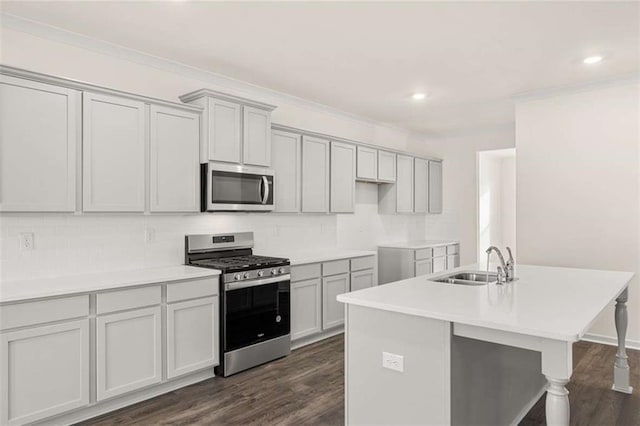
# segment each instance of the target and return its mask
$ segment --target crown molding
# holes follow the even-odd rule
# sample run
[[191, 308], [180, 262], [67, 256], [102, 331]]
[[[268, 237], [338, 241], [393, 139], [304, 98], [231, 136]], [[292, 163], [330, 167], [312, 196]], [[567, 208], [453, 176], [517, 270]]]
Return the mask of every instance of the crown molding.
[[249, 98], [253, 98], [262, 96], [289, 104], [346, 118], [356, 123], [379, 126], [405, 133], [411, 133], [410, 129], [372, 119], [323, 104], [275, 90], [232, 78], [227, 76], [146, 53], [133, 49], [87, 36], [4, 12], [0, 12], [0, 21], [2, 26], [9, 29], [85, 49], [94, 52], [122, 59], [186, 77], [221, 86], [240, 93]]
[[268, 111], [272, 111], [277, 108], [277, 106], [260, 102], [245, 98], [235, 96], [225, 93], [209, 89], [202, 89], [185, 94], [178, 98], [183, 102], [188, 103], [203, 97], [211, 97], [248, 106]]
[[635, 84], [640, 83], [640, 74], [635, 73], [623, 75], [615, 78], [594, 81], [578, 84], [573, 84], [542, 89], [518, 93], [512, 96], [513, 102], [524, 102], [532, 100], [541, 99], [562, 95], [582, 92], [597, 89], [612, 87], [620, 85]]

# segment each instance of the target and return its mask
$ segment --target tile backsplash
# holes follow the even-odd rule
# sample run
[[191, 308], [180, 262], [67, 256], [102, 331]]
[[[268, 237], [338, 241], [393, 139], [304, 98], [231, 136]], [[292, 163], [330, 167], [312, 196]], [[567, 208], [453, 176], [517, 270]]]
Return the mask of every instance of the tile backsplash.
[[[180, 264], [184, 263], [184, 238], [186, 234], [254, 231], [255, 252], [261, 254], [284, 254], [313, 249], [345, 248], [375, 250], [379, 243], [427, 238], [428, 215], [377, 215], [377, 186], [372, 184], [357, 183], [356, 213], [338, 215], [257, 213], [160, 215], [106, 214], [0, 214], [0, 279], [13, 280]], [[20, 250], [20, 233], [34, 233], [34, 250]]]

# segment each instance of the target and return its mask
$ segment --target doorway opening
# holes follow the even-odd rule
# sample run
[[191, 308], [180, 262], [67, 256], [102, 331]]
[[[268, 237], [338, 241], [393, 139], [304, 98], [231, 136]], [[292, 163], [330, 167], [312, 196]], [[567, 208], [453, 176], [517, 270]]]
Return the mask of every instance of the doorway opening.
[[477, 220], [478, 263], [486, 262], [486, 249], [493, 245], [498, 247], [505, 253], [504, 247], [509, 246], [512, 250], [515, 257], [516, 255], [516, 148], [504, 149], [478, 152], [478, 161]]

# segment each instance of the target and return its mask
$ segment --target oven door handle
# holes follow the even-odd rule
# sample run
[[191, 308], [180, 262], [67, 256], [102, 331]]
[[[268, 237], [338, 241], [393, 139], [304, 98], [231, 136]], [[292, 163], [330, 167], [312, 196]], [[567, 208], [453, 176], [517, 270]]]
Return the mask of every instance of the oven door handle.
[[229, 291], [246, 288], [259, 286], [279, 282], [286, 281], [290, 281], [290, 274], [283, 275], [261, 279], [259, 279], [243, 282], [238, 282], [226, 283], [224, 287], [224, 291]]

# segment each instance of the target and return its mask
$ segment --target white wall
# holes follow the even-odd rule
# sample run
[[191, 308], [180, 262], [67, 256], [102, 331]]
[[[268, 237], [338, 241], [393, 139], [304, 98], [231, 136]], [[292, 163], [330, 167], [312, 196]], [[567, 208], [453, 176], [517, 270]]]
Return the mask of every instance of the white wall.
[[[639, 217], [639, 101], [640, 87], [637, 80], [546, 97], [519, 102], [516, 107], [517, 173], [517, 241], [519, 258], [522, 263], [600, 269], [638, 271], [640, 251]], [[628, 339], [636, 346], [640, 343], [640, 288], [637, 277], [630, 285], [628, 309], [629, 315]], [[614, 338], [613, 303], [592, 327], [590, 333]], [[580, 309], [567, 300], [567, 310]]]
[[516, 214], [517, 210], [516, 205], [516, 154], [514, 149], [512, 155], [502, 159], [501, 170], [501, 213], [501, 233], [503, 245], [511, 247], [513, 255], [517, 260], [516, 229]]
[[[286, 254], [296, 250], [337, 247], [375, 250], [377, 244], [429, 237], [425, 215], [377, 215], [377, 187], [373, 184], [357, 183], [356, 213], [351, 215], [212, 214], [176, 215], [89, 214], [77, 215], [43, 214], [0, 214], [0, 279], [8, 280], [149, 266], [158, 266], [184, 263], [184, 234], [240, 231], [255, 231], [257, 252]], [[393, 148], [427, 154], [429, 148], [408, 132], [382, 124], [356, 118], [316, 104], [197, 70], [169, 71], [139, 55], [84, 41], [91, 47], [78, 47], [76, 37], [54, 31], [46, 38], [2, 27], [0, 35], [2, 40], [1, 63], [45, 73], [86, 81], [140, 94], [177, 101], [179, 95], [205, 87], [279, 105], [272, 116], [274, 122]], [[31, 251], [19, 251], [18, 236], [19, 232], [35, 232], [35, 249]], [[156, 238], [154, 242], [145, 242], [145, 231], [148, 227], [155, 230]], [[449, 232], [439, 231], [439, 236], [450, 238]]]

